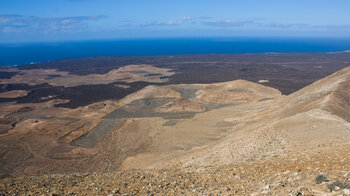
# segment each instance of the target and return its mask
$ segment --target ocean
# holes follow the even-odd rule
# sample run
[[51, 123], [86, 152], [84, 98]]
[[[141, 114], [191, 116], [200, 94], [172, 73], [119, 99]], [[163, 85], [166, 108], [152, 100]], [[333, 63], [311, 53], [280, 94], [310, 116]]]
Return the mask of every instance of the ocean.
[[78, 41], [53, 42], [39, 43], [22, 43], [0, 44], [0, 66], [30, 64], [51, 61], [66, 58], [100, 56], [143, 56], [150, 55], [185, 54], [240, 53], [255, 53], [278, 52], [333, 52], [350, 50], [350, 38], [268, 38], [237, 37], [233, 38], [180, 38], [142, 39], [108, 40]]

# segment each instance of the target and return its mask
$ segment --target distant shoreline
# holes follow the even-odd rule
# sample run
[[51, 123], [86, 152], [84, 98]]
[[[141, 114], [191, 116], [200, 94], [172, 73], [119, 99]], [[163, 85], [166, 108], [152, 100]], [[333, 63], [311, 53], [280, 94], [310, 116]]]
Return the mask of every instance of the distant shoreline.
[[162, 56], [167, 57], [174, 56], [197, 56], [218, 55], [256, 55], [267, 54], [265, 55], [272, 54], [270, 55], [276, 54], [274, 55], [283, 54], [341, 54], [345, 54], [349, 53], [350, 55], [350, 50], [345, 50], [347, 51], [326, 52], [267, 52], [247, 53], [212, 53], [204, 54], [206, 53], [200, 54], [171, 54], [153, 55], [149, 55], [129, 56], [97, 56], [79, 57], [63, 58], [61, 59], [49, 60], [41, 62], [33, 62], [22, 64], [0, 66], [0, 70], [2, 68], [16, 67], [29, 66], [42, 64], [60, 62], [58, 61], [63, 61], [67, 60], [68, 61], [73, 59], [77, 59], [98, 58], [133, 58], [133, 57], [137, 58], [158, 57]]
[[350, 39], [332, 39], [328, 38], [320, 39], [295, 38], [291, 39], [287, 38], [203, 38], [173, 38], [171, 39], [151, 39], [129, 40], [116, 40], [84, 41], [36, 43], [16, 44], [0, 44], [0, 66], [19, 65], [25, 65], [34, 62], [45, 62], [73, 58], [111, 56], [121, 57], [124, 56], [145, 56], [199, 54], [234, 54], [267, 53], [318, 53], [323, 52], [327, 53], [340, 52], [350, 52]]

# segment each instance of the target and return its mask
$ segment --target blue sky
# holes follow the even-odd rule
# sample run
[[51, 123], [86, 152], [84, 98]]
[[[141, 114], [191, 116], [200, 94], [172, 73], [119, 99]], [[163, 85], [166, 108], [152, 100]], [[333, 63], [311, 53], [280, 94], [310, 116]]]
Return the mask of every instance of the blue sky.
[[110, 39], [168, 37], [224, 37], [247, 36], [277, 36], [308, 37], [312, 36], [319, 37], [348, 37], [350, 33], [350, 0], [344, 0], [253, 0], [0, 0], [0, 42], [26, 42], [72, 40], [101, 39]]

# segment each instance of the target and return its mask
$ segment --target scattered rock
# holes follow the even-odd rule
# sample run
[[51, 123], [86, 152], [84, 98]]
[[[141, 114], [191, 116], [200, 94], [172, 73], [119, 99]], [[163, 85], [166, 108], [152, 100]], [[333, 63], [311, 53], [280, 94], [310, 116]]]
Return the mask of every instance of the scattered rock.
[[316, 180], [316, 184], [320, 184], [324, 182], [326, 182], [327, 178], [325, 175], [321, 174], [317, 176], [315, 180]]
[[114, 194], [115, 194], [119, 193], [120, 189], [119, 188], [115, 188], [112, 192]]
[[263, 188], [263, 190], [268, 190], [270, 187], [270, 185], [265, 185]]
[[350, 185], [344, 182], [341, 182], [338, 181], [334, 182], [330, 184], [327, 185], [328, 189], [331, 191], [336, 191], [340, 189], [350, 189]]
[[343, 194], [346, 195], [350, 195], [350, 189], [343, 189]]

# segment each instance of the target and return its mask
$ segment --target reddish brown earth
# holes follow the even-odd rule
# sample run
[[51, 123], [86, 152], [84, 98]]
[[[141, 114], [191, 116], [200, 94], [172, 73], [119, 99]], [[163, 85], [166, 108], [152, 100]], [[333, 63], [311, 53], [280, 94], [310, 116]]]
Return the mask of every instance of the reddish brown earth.
[[[296, 92], [287, 96], [276, 89], [244, 80], [210, 84], [154, 85], [146, 87], [117, 101], [113, 100], [103, 101], [74, 109], [54, 107], [54, 105], [65, 100], [56, 99], [41, 103], [7, 104], [0, 106], [1, 115], [0, 154], [0, 173], [3, 178], [0, 184], [0, 194], [28, 194], [32, 195], [45, 194], [71, 194], [86, 195], [131, 194], [142, 195], [146, 194], [195, 195], [199, 194], [252, 195], [347, 195], [350, 188], [350, 123], [350, 96], [349, 92], [350, 76], [350, 67], [347, 67]], [[90, 147], [79, 146], [79, 140], [88, 143]]]

